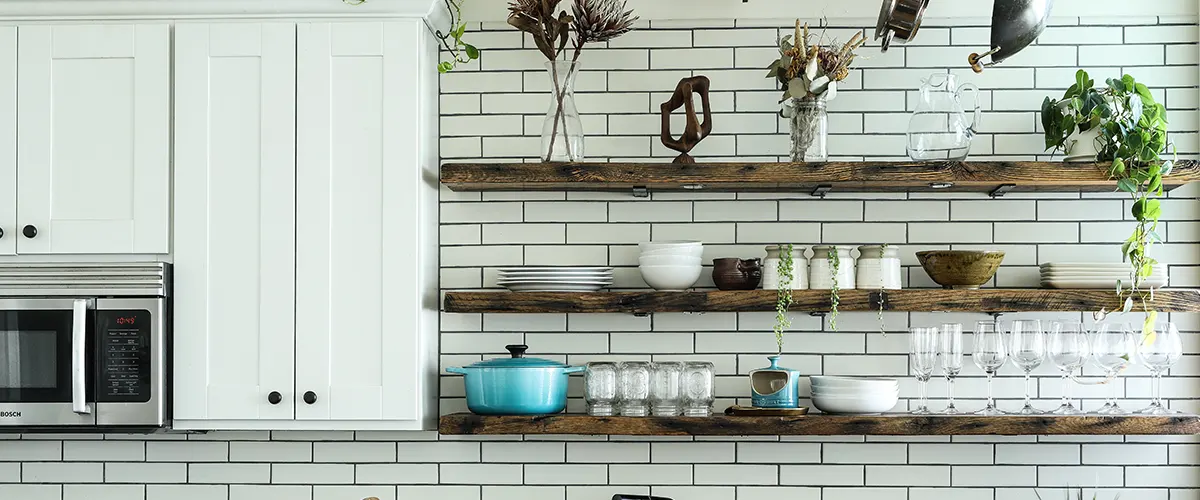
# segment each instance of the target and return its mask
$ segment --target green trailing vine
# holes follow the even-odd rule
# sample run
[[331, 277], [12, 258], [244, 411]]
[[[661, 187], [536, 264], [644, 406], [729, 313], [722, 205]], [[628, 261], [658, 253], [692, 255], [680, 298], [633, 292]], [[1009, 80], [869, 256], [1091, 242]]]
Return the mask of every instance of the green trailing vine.
[[[447, 73], [456, 68], [458, 64], [465, 64], [479, 58], [480, 50], [473, 45], [462, 40], [468, 25], [462, 21], [462, 6], [465, 0], [442, 0], [449, 15], [450, 31], [435, 30], [435, 34], [444, 50], [448, 53], [449, 59], [439, 61], [437, 68], [440, 73]], [[341, 0], [346, 4], [355, 6], [364, 4], [368, 0]]]
[[1146, 292], [1141, 289], [1145, 279], [1151, 276], [1158, 261], [1150, 256], [1150, 249], [1154, 243], [1162, 243], [1162, 239], [1156, 231], [1162, 212], [1160, 199], [1164, 194], [1163, 177], [1169, 175], [1174, 165], [1174, 159], [1163, 159], [1161, 155], [1169, 149], [1165, 106], [1156, 102], [1149, 88], [1129, 75], [1106, 80], [1106, 87], [1094, 89], [1094, 82], [1084, 70], [1076, 72], [1076, 81], [1066, 92], [1062, 100], [1044, 99], [1042, 114], [1047, 149], [1065, 149], [1068, 138], [1077, 129], [1083, 132], [1099, 126], [1098, 161], [1110, 163], [1107, 174], [1117, 181], [1117, 190], [1129, 194], [1132, 201], [1131, 214], [1136, 222], [1132, 235], [1121, 246], [1122, 259], [1130, 263], [1132, 280], [1128, 287], [1118, 281], [1116, 292], [1123, 299], [1123, 312], [1131, 311], [1136, 297], [1140, 302], [1144, 312], [1143, 337], [1152, 337], [1157, 313], [1146, 300], [1153, 301], [1153, 288]]
[[792, 288], [794, 269], [792, 253], [794, 244], [780, 245], [783, 251], [777, 266], [779, 277], [779, 285], [777, 291], [776, 316], [776, 322], [774, 327], [779, 353], [783, 353], [784, 331], [792, 325], [788, 313], [789, 309], [793, 302]]
[[[886, 292], [881, 282], [880, 293], [880, 298], [878, 302], [877, 318], [881, 335], [886, 336], [887, 334], [885, 327], [883, 314], [885, 302]], [[890, 244], [881, 244], [881, 250], [886, 251]], [[886, 252], [881, 254], [881, 262], [885, 258]], [[882, 279], [883, 267], [881, 264], [881, 281]]]
[[836, 246], [831, 246], [828, 252], [828, 256], [832, 270], [831, 277], [832, 282], [830, 299], [831, 303], [830, 320], [830, 326], [833, 331], [837, 331], [836, 321], [838, 314], [838, 307], [840, 302], [838, 276], [840, 273], [840, 260]]

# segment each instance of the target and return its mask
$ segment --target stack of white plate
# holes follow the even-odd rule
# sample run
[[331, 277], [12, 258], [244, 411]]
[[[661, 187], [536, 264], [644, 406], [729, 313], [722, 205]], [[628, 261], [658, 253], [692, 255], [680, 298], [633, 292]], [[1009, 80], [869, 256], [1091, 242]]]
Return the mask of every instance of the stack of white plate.
[[873, 414], [885, 412], [895, 407], [898, 401], [898, 380], [889, 378], [847, 377], [835, 376], [811, 376], [812, 403], [817, 409], [825, 413]]
[[[1040, 265], [1041, 285], [1048, 288], [1076, 288], [1080, 289], [1099, 288], [1114, 288], [1119, 280], [1127, 288], [1132, 282], [1132, 272], [1129, 263], [1055, 263], [1051, 262]], [[1165, 265], [1155, 265], [1151, 275], [1143, 281], [1142, 286], [1156, 288], [1167, 286], [1168, 282], [1167, 269]]]
[[661, 241], [639, 243], [639, 270], [645, 282], [656, 290], [669, 291], [681, 291], [690, 288], [699, 280], [702, 270], [703, 243], [696, 241]]
[[613, 267], [586, 267], [546, 266], [544, 267], [530, 267], [500, 268], [499, 273], [498, 284], [515, 292], [588, 292], [600, 290], [613, 284]]

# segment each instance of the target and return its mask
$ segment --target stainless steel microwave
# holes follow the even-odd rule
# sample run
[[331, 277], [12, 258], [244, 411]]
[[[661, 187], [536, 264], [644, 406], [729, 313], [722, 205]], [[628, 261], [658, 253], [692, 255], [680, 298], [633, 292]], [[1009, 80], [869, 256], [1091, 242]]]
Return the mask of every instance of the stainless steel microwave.
[[138, 264], [118, 263], [90, 264], [5, 264], [0, 264], [0, 432], [73, 431], [154, 431], [170, 424], [169, 365], [170, 265], [161, 263]]

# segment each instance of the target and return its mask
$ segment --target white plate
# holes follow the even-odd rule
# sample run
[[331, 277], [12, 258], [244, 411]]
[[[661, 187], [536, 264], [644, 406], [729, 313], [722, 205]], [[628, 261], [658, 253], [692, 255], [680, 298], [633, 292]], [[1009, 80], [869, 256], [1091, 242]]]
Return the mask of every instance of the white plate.
[[[1130, 264], [1126, 263], [1121, 263], [1117, 264], [1109, 264], [1105, 265], [1097, 264], [1043, 264], [1038, 267], [1043, 270], [1087, 271], [1121, 271], [1130, 269]], [[1166, 266], [1161, 264], [1153, 266], [1156, 269], [1165, 269]]]
[[601, 278], [610, 278], [614, 275], [611, 273], [522, 273], [518, 274], [502, 274], [498, 277], [502, 279], [509, 278], [531, 278], [535, 279], [550, 278], [586, 278], [590, 279]]
[[520, 280], [498, 280], [497, 283], [502, 285], [513, 284], [568, 284], [591, 285], [609, 285], [613, 283], [613, 280], [602, 280], [598, 279], [594, 280], [582, 279], [564, 279], [560, 280], [544, 279], [530, 280], [532, 279], [522, 279]]
[[605, 286], [599, 285], [580, 285], [558, 284], [512, 284], [505, 287], [514, 292], [593, 292], [598, 291]]
[[498, 271], [502, 273], [515, 272], [612, 272], [614, 268], [609, 266], [530, 266], [528, 267], [513, 267], [499, 268]]
[[[1132, 273], [1068, 273], [1058, 272], [1050, 273], [1044, 272], [1040, 274], [1042, 280], [1051, 278], [1058, 279], [1132, 279]], [[1150, 278], [1164, 278], [1168, 275], [1165, 273], [1152, 273]]]
[[[1073, 289], [1073, 288], [1086, 289], [1113, 289], [1116, 285], [1116, 280], [1109, 281], [1105, 280], [1098, 281], [1094, 280], [1087, 281], [1071, 280], [1064, 280], [1062, 281], [1045, 281], [1041, 282], [1041, 286], [1048, 288]], [[1147, 281], [1142, 283], [1142, 287], [1162, 288], [1168, 284], [1165, 281], [1159, 282]]]

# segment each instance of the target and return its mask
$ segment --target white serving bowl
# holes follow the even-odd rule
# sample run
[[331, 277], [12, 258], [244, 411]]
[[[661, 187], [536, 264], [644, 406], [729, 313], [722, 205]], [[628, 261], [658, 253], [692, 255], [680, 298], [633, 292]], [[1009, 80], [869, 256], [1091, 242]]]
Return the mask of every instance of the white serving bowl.
[[639, 265], [658, 266], [662, 265], [669, 266], [693, 266], [702, 265], [701, 258], [683, 255], [654, 255], [646, 256], [644, 255], [639, 257]]
[[820, 394], [833, 396], [846, 397], [872, 396], [883, 394], [898, 394], [899, 390], [898, 387], [884, 388], [839, 388], [817, 387], [813, 386], [810, 391], [814, 394]]
[[866, 414], [876, 414], [888, 411], [895, 407], [899, 399], [896, 395], [861, 397], [838, 397], [814, 395], [811, 399], [814, 407], [825, 413]]
[[661, 242], [645, 242], [639, 243], [639, 249], [641, 253], [660, 252], [677, 252], [689, 253], [697, 251], [702, 251], [703, 247], [702, 243], [698, 241], [663, 241]]
[[891, 378], [863, 377], [827, 376], [815, 376], [810, 376], [811, 385], [814, 389], [819, 388], [835, 388], [850, 389], [877, 390], [898, 388], [898, 380]]
[[694, 286], [699, 279], [703, 269], [699, 264], [695, 265], [647, 265], [639, 266], [640, 273], [648, 285], [657, 290], [664, 291], [682, 291]]
[[695, 258], [699, 258], [703, 257], [704, 247], [689, 247], [691, 248], [669, 249], [665, 249], [641, 252], [639, 256], [683, 256]]

